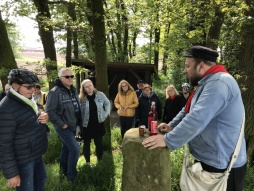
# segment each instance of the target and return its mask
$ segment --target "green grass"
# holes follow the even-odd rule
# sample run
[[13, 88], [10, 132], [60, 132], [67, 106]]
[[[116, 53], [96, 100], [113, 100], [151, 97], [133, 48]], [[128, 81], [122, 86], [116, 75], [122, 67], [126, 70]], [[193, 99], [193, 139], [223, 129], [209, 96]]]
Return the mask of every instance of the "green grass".
[[[123, 160], [122, 153], [120, 148], [121, 142], [121, 138], [120, 129], [117, 127], [111, 127], [111, 144], [108, 144], [108, 136], [106, 135], [104, 140], [104, 144], [105, 150], [102, 161], [98, 163], [95, 154], [95, 147], [93, 141], [91, 146], [92, 150], [91, 163], [92, 167], [85, 165], [85, 160], [82, 154], [82, 149], [81, 151], [81, 155], [78, 162], [78, 171], [79, 173], [76, 180], [75, 185], [67, 181], [65, 177], [59, 173], [59, 165], [58, 160], [60, 152], [61, 147], [61, 143], [51, 125], [51, 134], [49, 137], [49, 147], [47, 152], [44, 156], [44, 160], [46, 165], [47, 173], [46, 191], [87, 191], [121, 191], [122, 178], [122, 172]], [[171, 163], [171, 175], [172, 191], [180, 191], [179, 183], [179, 179], [182, 167], [183, 153], [184, 152], [183, 147], [177, 150], [170, 153]], [[254, 168], [249, 166], [248, 165], [248, 170], [245, 185], [244, 191], [253, 191], [254, 183]], [[11, 191], [15, 189], [7, 188], [7, 181], [0, 172], [0, 191]], [[112, 151], [108, 148], [111, 145]]]

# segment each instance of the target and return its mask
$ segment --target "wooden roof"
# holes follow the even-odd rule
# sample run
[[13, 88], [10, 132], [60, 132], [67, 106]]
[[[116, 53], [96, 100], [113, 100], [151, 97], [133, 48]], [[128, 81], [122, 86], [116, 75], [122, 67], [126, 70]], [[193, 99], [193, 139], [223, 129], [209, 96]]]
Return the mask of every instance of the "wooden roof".
[[[156, 72], [155, 71], [155, 66], [152, 64], [134, 63], [130, 63], [112, 62], [108, 62], [108, 70], [112, 70], [110, 71], [117, 70], [121, 70], [132, 69], [137, 71], [138, 70], [145, 71], [143, 70], [150, 71], [152, 73]], [[84, 67], [88, 69], [94, 69], [95, 65], [94, 62], [88, 60], [74, 59], [73, 58], [72, 63], [73, 65], [80, 66]]]

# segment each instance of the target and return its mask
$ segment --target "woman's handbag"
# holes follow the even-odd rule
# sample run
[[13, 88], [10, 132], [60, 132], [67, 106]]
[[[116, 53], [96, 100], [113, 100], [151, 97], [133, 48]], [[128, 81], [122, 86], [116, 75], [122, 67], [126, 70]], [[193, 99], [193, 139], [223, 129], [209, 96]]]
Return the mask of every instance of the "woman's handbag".
[[201, 163], [199, 162], [192, 164], [188, 155], [188, 153], [189, 153], [187, 144], [185, 144], [185, 148], [184, 159], [181, 175], [180, 180], [180, 187], [182, 191], [226, 191], [227, 187], [227, 182], [229, 174], [230, 171], [232, 167], [238, 156], [241, 146], [242, 139], [244, 130], [245, 119], [245, 115], [244, 113], [242, 125], [239, 137], [233, 155], [231, 156], [231, 160], [229, 163], [228, 167], [225, 172], [221, 173], [211, 173], [206, 171], [202, 169]]

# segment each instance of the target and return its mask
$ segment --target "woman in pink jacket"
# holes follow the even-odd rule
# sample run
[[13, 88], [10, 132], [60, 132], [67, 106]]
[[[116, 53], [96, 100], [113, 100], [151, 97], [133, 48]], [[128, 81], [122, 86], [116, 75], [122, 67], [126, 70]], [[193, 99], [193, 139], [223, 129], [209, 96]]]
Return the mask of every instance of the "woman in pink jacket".
[[125, 80], [121, 80], [118, 86], [118, 92], [114, 101], [114, 104], [117, 109], [117, 112], [120, 117], [120, 122], [122, 139], [124, 136], [125, 132], [131, 128], [132, 128], [133, 122], [134, 121], [135, 109], [138, 105], [138, 99], [136, 93], [131, 85]]

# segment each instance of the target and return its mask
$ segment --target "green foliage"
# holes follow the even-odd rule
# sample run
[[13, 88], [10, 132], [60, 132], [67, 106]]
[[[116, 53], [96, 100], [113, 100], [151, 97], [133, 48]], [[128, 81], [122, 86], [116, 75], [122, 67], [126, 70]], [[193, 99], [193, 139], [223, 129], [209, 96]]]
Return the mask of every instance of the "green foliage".
[[8, 76], [10, 70], [6, 68], [2, 67], [0, 70], [0, 78], [6, 78], [6, 76]]
[[9, 40], [15, 57], [19, 57], [22, 50], [23, 44], [21, 34], [17, 31], [19, 31], [15, 25], [15, 24], [10, 23], [12, 24], [6, 24], [6, 27], [8, 35]]

